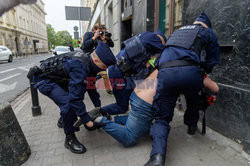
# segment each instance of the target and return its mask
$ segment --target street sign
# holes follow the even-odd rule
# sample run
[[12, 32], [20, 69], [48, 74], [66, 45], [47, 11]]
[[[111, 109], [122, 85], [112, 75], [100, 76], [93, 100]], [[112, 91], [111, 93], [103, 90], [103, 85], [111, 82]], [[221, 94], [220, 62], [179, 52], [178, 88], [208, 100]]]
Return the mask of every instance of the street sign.
[[79, 32], [74, 32], [74, 39], [79, 40]]
[[88, 21], [91, 17], [91, 8], [89, 7], [79, 7], [65, 6], [66, 18], [66, 20], [73, 20], [84, 21]]
[[75, 29], [73, 30], [77, 32], [78, 31], [78, 27], [76, 26], [75, 25], [73, 29]]

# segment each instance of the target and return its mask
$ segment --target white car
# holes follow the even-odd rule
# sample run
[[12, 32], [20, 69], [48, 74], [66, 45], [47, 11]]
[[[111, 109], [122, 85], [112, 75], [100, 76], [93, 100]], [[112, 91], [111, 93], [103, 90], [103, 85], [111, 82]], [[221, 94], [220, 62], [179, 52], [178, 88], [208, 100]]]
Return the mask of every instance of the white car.
[[55, 46], [54, 55], [59, 55], [65, 53], [70, 52], [70, 48], [66, 46], [57, 46], [56, 48]]
[[0, 61], [5, 61], [12, 62], [13, 60], [13, 53], [5, 46], [0, 46]]

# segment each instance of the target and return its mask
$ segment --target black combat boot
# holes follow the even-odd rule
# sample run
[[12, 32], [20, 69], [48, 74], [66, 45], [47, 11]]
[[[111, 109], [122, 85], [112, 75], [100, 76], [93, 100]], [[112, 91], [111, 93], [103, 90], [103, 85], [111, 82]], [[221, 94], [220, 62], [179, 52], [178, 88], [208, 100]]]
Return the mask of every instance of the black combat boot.
[[64, 146], [68, 149], [73, 153], [81, 154], [86, 152], [87, 150], [84, 145], [81, 144], [77, 139], [74, 133], [66, 135], [65, 142]]
[[158, 153], [154, 154], [153, 156], [151, 156], [150, 160], [143, 166], [164, 166], [165, 162], [165, 158], [162, 154]]
[[190, 135], [194, 135], [197, 129], [197, 126], [188, 126], [188, 131], [186, 132]]
[[57, 126], [60, 128], [62, 128], [63, 127], [62, 120], [61, 116], [58, 120]]

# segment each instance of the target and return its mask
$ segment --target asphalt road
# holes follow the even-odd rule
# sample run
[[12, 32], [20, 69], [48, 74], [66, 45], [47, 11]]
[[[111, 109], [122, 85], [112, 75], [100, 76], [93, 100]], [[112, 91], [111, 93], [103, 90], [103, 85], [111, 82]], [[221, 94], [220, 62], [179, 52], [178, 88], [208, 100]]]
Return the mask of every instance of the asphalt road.
[[37, 55], [30, 55], [26, 57], [18, 58], [14, 59], [12, 63], [4, 62], [5, 61], [0, 61], [0, 103], [13, 101], [16, 97], [24, 92], [29, 86], [29, 81], [26, 76], [29, 70], [29, 68], [35, 65], [39, 65], [40, 61], [47, 58], [51, 56], [50, 54], [41, 54]]

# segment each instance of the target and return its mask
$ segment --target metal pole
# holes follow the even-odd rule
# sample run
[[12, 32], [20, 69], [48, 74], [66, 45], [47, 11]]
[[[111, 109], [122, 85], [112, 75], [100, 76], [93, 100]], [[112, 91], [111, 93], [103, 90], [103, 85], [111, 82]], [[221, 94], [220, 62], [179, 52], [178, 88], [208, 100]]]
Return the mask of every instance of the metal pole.
[[79, 37], [80, 35], [80, 40], [82, 36], [81, 31], [81, 23], [80, 18], [81, 20], [80, 13], [80, 8], [78, 8], [79, 21], [79, 26], [80, 32], [79, 30], [80, 34]]
[[33, 80], [30, 80], [30, 87], [32, 102], [32, 115], [35, 116], [41, 115], [41, 108], [39, 104], [38, 94], [37, 92], [37, 88], [34, 87], [35, 82], [34, 84]]
[[79, 21], [79, 27], [80, 31], [78, 32], [80, 32], [79, 39], [81, 40], [82, 35], [81, 30], [81, 21]]

